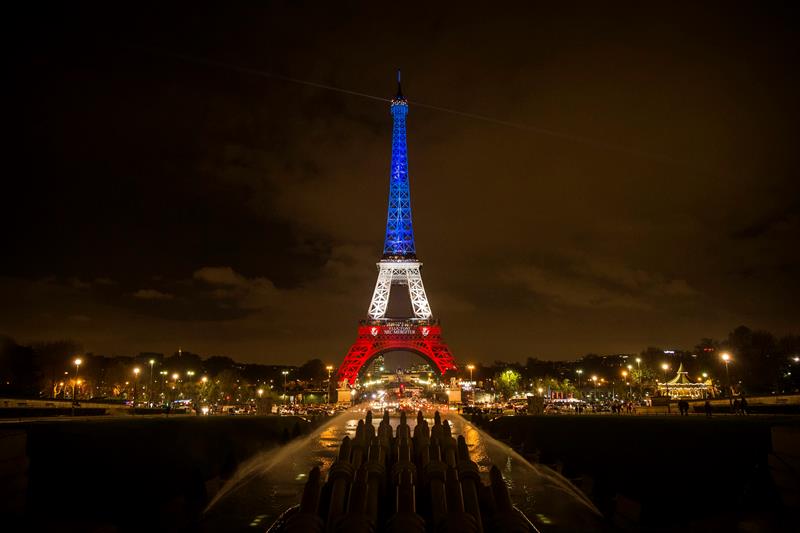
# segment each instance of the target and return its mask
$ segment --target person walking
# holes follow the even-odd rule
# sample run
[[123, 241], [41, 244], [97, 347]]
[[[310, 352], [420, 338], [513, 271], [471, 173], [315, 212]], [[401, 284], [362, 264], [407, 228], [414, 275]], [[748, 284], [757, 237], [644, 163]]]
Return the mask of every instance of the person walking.
[[712, 415], [712, 407], [709, 399], [706, 399], [704, 404], [704, 408], [706, 416], [707, 417], [711, 417]]

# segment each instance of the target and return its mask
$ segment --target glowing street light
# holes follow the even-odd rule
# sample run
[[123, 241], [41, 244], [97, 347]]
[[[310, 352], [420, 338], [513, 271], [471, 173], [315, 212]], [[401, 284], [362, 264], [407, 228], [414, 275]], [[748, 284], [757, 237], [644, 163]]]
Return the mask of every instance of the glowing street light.
[[327, 364], [326, 369], [328, 372], [328, 381], [326, 395], [326, 404], [330, 404], [331, 377], [334, 368], [332, 365], [328, 365]]
[[76, 358], [73, 362], [76, 368], [75, 376], [73, 386], [73, 404], [76, 399], [76, 386], [78, 383], [79, 370], [80, 366], [82, 363], [82, 359], [80, 358]]
[[596, 375], [592, 375], [594, 376], [591, 376], [591, 381], [593, 382], [594, 386], [594, 401], [598, 400], [597, 399], [597, 384], [598, 378]]
[[134, 389], [132, 409], [132, 412], [135, 416], [135, 411], [137, 398], [138, 380], [140, 372], [141, 371], [139, 367], [133, 367], [133, 371], [135, 379], [134, 380]]
[[149, 359], [150, 371], [150, 379], [148, 393], [148, 403], [150, 407], [154, 406], [152, 398], [154, 386], [153, 381], [153, 372], [155, 361], [155, 359]]
[[[629, 398], [631, 395], [631, 384], [627, 379], [629, 373], [628, 370], [622, 370], [621, 374], [625, 381], [629, 386]], [[628, 365], [629, 370], [631, 367], [632, 369], [632, 365]]]
[[642, 379], [641, 368], [640, 366], [642, 361], [640, 357], [635, 357], [635, 361], [637, 365], [637, 370], [638, 376], [639, 386], [640, 400], [642, 396]]
[[662, 363], [661, 368], [663, 369], [664, 373], [664, 382], [666, 389], [666, 394], [669, 399], [669, 389], [667, 381], [667, 372], [670, 366], [666, 363]]
[[723, 352], [720, 356], [725, 365], [727, 382], [728, 390], [728, 394], [731, 395], [731, 384], [729, 372], [729, 364], [731, 357], [728, 352]]

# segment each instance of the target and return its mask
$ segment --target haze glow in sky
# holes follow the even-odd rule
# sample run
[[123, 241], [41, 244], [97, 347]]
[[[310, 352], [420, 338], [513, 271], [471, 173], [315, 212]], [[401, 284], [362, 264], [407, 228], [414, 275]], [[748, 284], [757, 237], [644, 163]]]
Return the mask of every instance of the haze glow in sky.
[[[798, 333], [800, 210], [796, 9], [761, 11], [757, 3], [713, 6], [509, 6], [489, 12], [409, 3], [402, 12], [369, 4], [358, 12], [300, 3], [265, 6], [236, 2], [212, 8], [186, 4], [146, 8], [89, 4], [15, 13], [10, 148], [0, 225], [4, 247], [0, 271], [0, 332], [23, 342], [71, 338], [96, 354], [173, 353], [178, 347], [205, 355], [224, 354], [243, 361], [300, 363], [314, 356], [338, 364], [355, 337], [358, 320], [365, 317], [382, 249], [389, 173], [391, 122], [388, 103], [174, 58], [179, 53], [388, 98], [394, 93], [394, 69], [404, 68], [404, 92], [411, 102], [408, 120], [410, 173], [416, 242], [429, 300], [456, 358], [463, 361], [519, 360], [529, 356], [570, 360], [586, 353], [631, 353], [650, 345], [672, 348], [691, 347], [702, 337], [722, 337], [737, 325]], [[414, 105], [415, 101], [532, 127], [525, 130]], [[542, 134], [535, 129], [559, 131], [569, 138]]]

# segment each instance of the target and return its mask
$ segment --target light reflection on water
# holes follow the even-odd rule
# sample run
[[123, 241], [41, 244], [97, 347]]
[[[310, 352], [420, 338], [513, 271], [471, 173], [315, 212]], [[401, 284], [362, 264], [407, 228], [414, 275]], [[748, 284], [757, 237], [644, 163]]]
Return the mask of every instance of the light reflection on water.
[[[358, 422], [364, 415], [365, 411], [355, 410], [339, 415], [310, 435], [258, 456], [246, 462], [212, 502], [204, 518], [203, 531], [251, 531], [253, 517], [260, 516], [260, 524], [270, 524], [286, 509], [298, 503], [308, 472], [315, 466], [319, 466], [324, 476], [337, 456], [339, 447], [344, 436], [354, 437]], [[542, 530], [560, 530], [591, 529], [597, 524], [599, 514], [589, 500], [564, 478], [551, 469], [540, 465], [532, 465], [508, 447], [474, 426], [460, 415], [444, 412], [441, 419], [450, 423], [453, 437], [464, 436], [471, 457], [477, 464], [484, 482], [488, 483], [489, 471], [492, 463], [500, 467], [514, 503]], [[378, 428], [382, 413], [374, 412], [373, 425]], [[412, 431], [416, 424], [416, 416], [409, 416], [407, 421]], [[399, 424], [400, 416], [392, 416], [391, 423], [394, 428]], [[429, 426], [434, 424], [433, 416], [426, 416]]]

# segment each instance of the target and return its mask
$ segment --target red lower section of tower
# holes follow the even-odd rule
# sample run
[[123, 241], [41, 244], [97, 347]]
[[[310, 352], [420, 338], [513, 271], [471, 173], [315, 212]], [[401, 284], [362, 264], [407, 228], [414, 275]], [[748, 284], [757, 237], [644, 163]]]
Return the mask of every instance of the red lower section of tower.
[[351, 386], [355, 381], [361, 368], [372, 359], [381, 354], [392, 351], [410, 351], [419, 355], [433, 363], [441, 374], [457, 368], [455, 361], [447, 346], [441, 339], [441, 328], [438, 324], [430, 325], [421, 325], [410, 322], [377, 322], [373, 324], [366, 323], [359, 326], [357, 339], [348, 352], [338, 371], [337, 382], [347, 381]]

